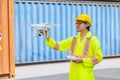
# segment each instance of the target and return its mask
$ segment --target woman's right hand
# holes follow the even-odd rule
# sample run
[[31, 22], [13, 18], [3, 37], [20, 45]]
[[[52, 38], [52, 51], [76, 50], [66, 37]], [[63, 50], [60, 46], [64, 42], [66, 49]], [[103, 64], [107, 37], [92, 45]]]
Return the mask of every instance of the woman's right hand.
[[42, 35], [45, 36], [45, 37], [48, 41], [50, 37], [49, 38], [49, 33], [47, 29], [42, 29], [41, 32]]

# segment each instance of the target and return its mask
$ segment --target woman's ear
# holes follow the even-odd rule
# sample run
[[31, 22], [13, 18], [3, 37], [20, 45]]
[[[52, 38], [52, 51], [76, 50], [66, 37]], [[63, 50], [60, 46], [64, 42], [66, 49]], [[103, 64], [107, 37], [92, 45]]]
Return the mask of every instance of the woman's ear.
[[86, 28], [90, 25], [86, 24], [85, 24]]

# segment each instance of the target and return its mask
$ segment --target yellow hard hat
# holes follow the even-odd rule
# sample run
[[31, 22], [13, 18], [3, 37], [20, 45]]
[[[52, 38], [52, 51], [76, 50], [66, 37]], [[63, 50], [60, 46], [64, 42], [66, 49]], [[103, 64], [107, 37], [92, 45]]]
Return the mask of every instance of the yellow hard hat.
[[75, 20], [75, 22], [79, 20], [81, 21], [88, 22], [91, 27], [92, 25], [92, 20], [90, 16], [86, 14], [82, 14], [78, 16]]

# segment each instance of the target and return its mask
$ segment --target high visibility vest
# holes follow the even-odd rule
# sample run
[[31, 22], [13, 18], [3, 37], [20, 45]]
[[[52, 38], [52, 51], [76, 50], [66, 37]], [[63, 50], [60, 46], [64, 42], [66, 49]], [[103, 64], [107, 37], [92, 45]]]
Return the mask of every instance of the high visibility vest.
[[[84, 45], [83, 54], [81, 57], [81, 58], [90, 57], [86, 55], [88, 55], [88, 50], [90, 42], [91, 37], [92, 39], [93, 34], [90, 34], [92, 35], [88, 38], [87, 39]], [[71, 53], [72, 51], [71, 55], [74, 56], [74, 52], [76, 45], [76, 39], [77, 38], [73, 37], [72, 44], [71, 48], [72, 46], [71, 50], [72, 49]], [[94, 65], [98, 63], [99, 63], [99, 59], [98, 61], [97, 58], [93, 57], [91, 57], [93, 61], [93, 63]], [[57, 45], [57, 47], [58, 47], [58, 46]]]
[[[88, 38], [87, 39], [84, 45], [83, 55], [85, 55], [86, 56], [88, 52], [89, 45], [90, 39], [91, 39], [93, 35], [91, 34], [92, 35]], [[74, 51], [76, 44], [76, 39], [77, 38], [73, 37], [72, 44], [72, 54], [74, 57]]]

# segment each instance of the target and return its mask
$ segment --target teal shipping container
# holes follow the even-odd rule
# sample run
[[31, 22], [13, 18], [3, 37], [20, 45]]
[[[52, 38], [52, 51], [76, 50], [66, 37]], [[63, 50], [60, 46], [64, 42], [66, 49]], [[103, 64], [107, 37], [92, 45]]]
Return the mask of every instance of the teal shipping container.
[[60, 26], [52, 28], [50, 31], [50, 33], [51, 37], [55, 39], [57, 41], [63, 40], [71, 36], [73, 36], [77, 34], [76, 28], [75, 26], [74, 19], [79, 15], [83, 13], [90, 15], [93, 21], [93, 25], [91, 29], [91, 32], [99, 38], [103, 52], [104, 57], [119, 56], [120, 56], [120, 3], [100, 2], [79, 2], [81, 1], [75, 2], [54, 2], [34, 1], [15, 1], [14, 6], [14, 19], [15, 19], [14, 23], [15, 29], [15, 51], [16, 57], [15, 55], [16, 60], [16, 64], [26, 63], [37, 62], [56, 61], [66, 60], [66, 55], [68, 55], [72, 52], [59, 52], [52, 49], [47, 46], [46, 46], [44, 37], [33, 38], [33, 34], [34, 36], [36, 34], [36, 30], [27, 25], [29, 24], [27, 23], [37, 24], [44, 23], [55, 24], [60, 25]]

